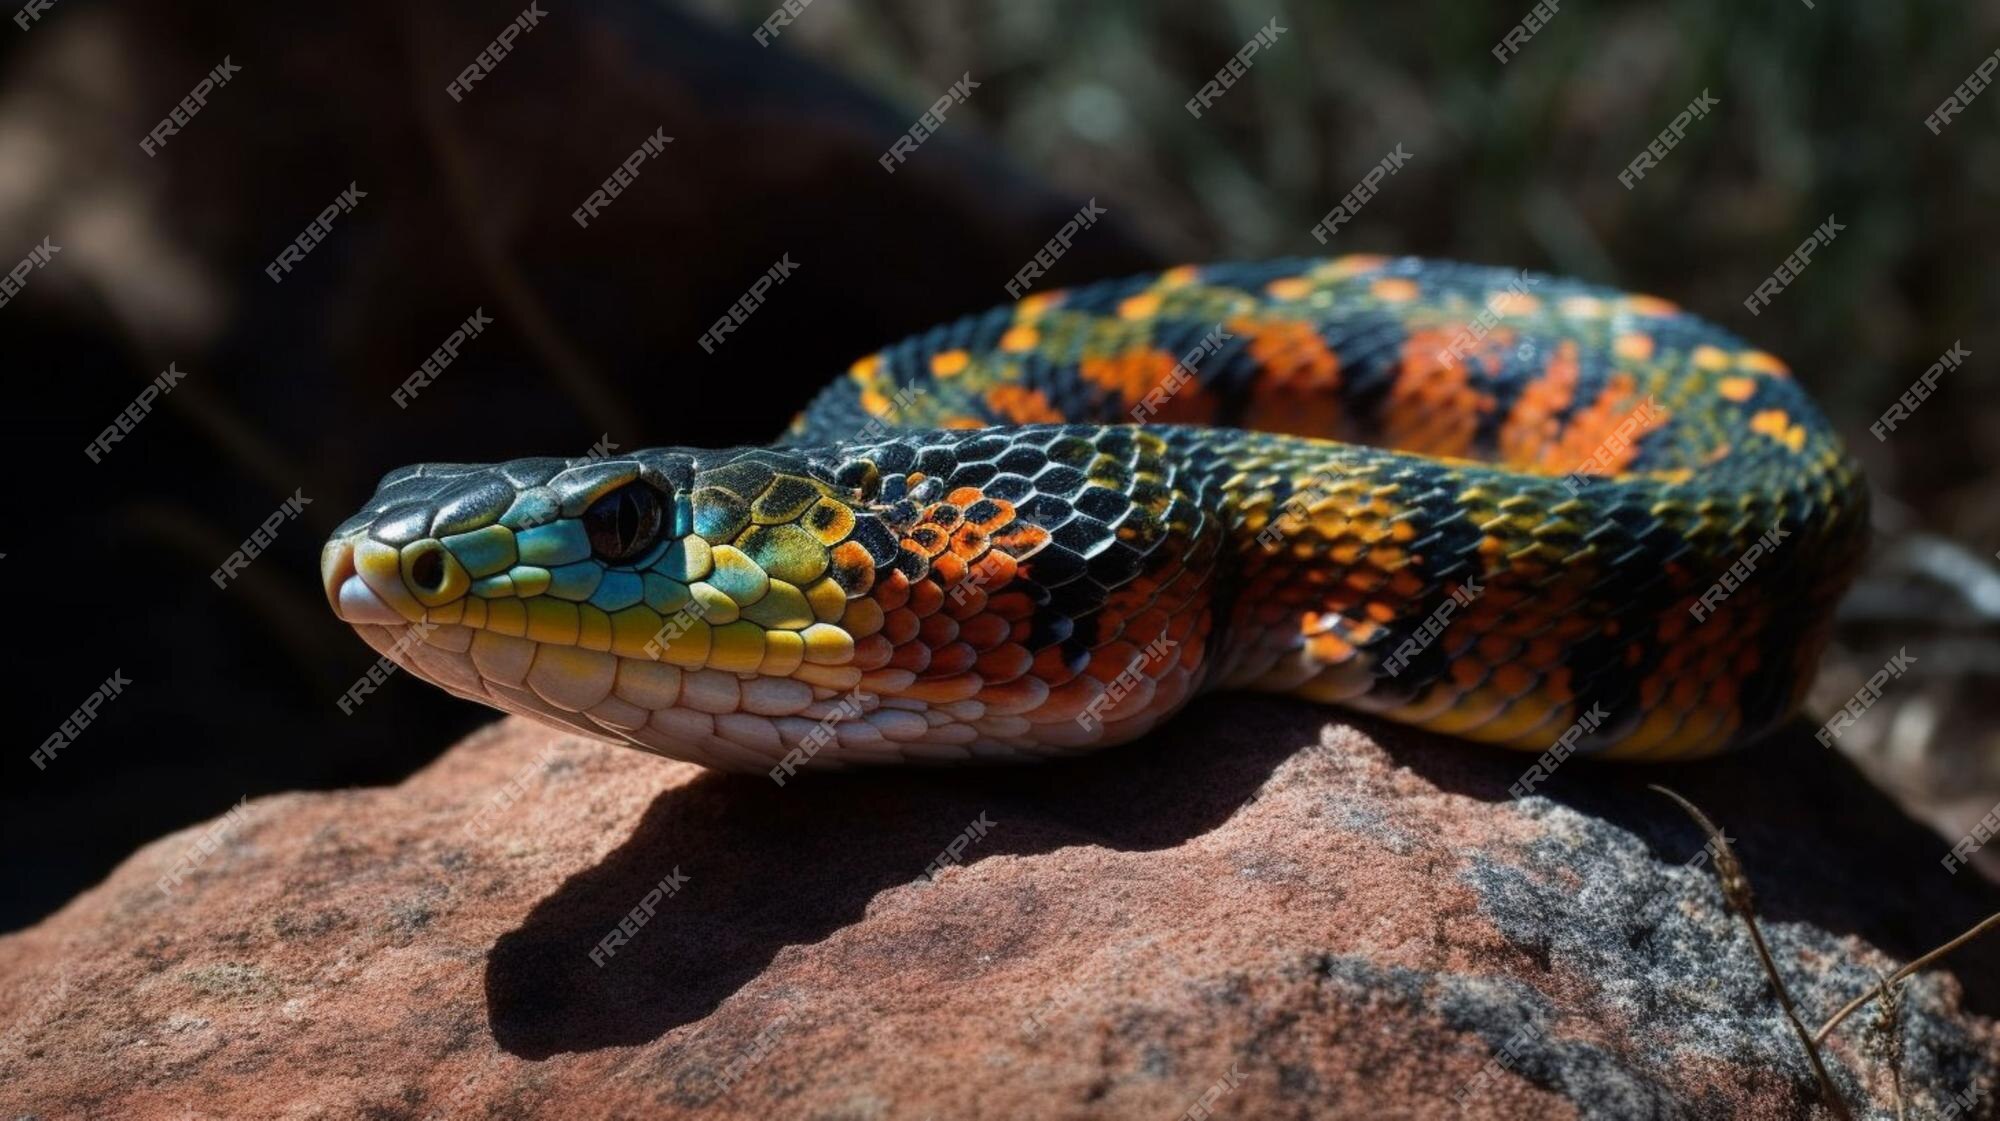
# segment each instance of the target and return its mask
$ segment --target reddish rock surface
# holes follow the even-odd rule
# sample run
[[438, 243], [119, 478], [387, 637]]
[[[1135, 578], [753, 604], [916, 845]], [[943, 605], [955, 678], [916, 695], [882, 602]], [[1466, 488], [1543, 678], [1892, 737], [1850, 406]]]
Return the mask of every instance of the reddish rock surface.
[[[1906, 959], [2000, 907], [1992, 886], [1938, 868], [1945, 848], [1806, 736], [1713, 765], [1646, 771], [1567, 764], [1541, 798], [1507, 799], [1525, 760], [1379, 727], [1363, 733], [1292, 702], [1242, 697], [1202, 703], [1151, 742], [1072, 764], [1017, 770], [881, 772], [791, 782], [723, 776], [509, 720], [472, 737], [398, 787], [258, 798], [221, 821], [159, 839], [40, 926], [0, 940], [0, 1109], [6, 1117], [790, 1117], [843, 1118], [1090, 1117], [1242, 1117], [1811, 1117], [1812, 1080], [1709, 873], [1685, 867], [1702, 838], [1643, 782], [1669, 781], [1722, 821], [1750, 868], [1776, 955], [1810, 1021]], [[1977, 1098], [1966, 1117], [1990, 1116], [2000, 1060], [2000, 953], [1977, 945], [1909, 986], [1902, 1076], [1911, 1116], [1938, 1117], [1955, 1094]], [[1858, 1116], [1891, 1116], [1887, 1073], [1843, 1028], [1827, 1056]], [[968, 830], [962, 862], [921, 883], [922, 871]], [[618, 946], [603, 940], [645, 902], [654, 912]]]

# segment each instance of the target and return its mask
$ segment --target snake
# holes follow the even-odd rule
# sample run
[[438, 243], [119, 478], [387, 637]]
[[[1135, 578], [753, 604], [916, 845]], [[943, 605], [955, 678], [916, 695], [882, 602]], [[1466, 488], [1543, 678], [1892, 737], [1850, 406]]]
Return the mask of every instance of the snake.
[[1524, 270], [1405, 257], [1355, 255], [1192, 266], [1030, 294], [866, 354], [824, 387], [771, 445], [528, 458], [488, 465], [427, 463], [392, 471], [322, 549], [322, 581], [334, 612], [388, 660], [453, 694], [565, 730], [721, 770], [792, 774], [865, 765], [1056, 759], [1139, 740], [1203, 692], [1279, 692], [1483, 745], [1631, 760], [1695, 758], [1758, 741], [1799, 708], [1867, 540], [1867, 489], [1858, 466], [1783, 361], [1664, 299]]

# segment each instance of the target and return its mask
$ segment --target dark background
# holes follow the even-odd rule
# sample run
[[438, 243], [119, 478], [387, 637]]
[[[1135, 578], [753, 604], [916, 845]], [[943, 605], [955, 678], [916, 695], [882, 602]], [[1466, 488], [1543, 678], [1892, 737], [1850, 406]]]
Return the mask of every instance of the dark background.
[[[1407, 252], [1553, 270], [1672, 298], [1787, 358], [1870, 468], [1881, 538], [1813, 701], [1823, 714], [1900, 647], [1918, 664], [1841, 744], [1919, 815], [1955, 837], [2000, 797], [2000, 627], [1996, 285], [1989, 279], [2000, 240], [2000, 93], [1987, 92], [1937, 136], [1923, 121], [2000, 43], [2000, 6], [1842, 2], [1567, 5], [1504, 66], [1489, 52], [1531, 5], [1303, 5], [813, 0], [767, 49], [750, 34], [776, 6], [765, 1], [539, 3], [546, 17], [459, 103], [443, 88], [522, 8], [516, 1], [308, 6], [195, 3], [164, 8], [59, 0], [26, 30], [0, 21], [0, 272], [46, 238], [64, 248], [0, 314], [6, 513], [0, 524], [10, 756], [0, 760], [0, 930], [34, 922], [144, 842], [267, 791], [395, 782], [494, 714], [399, 675], [348, 717], [333, 702], [375, 658], [325, 607], [315, 564], [320, 541], [395, 465], [659, 445], [762, 443], [855, 356], [929, 324], [1004, 301], [1003, 284], [1086, 198], [1110, 211], [1056, 267], [1059, 284], [1193, 261], [1324, 252], [1306, 231], [1398, 143], [1413, 159], [1335, 239], [1330, 252]], [[1956, 339], [1973, 357], [1886, 443], [1867, 426]], [[405, 410], [389, 394], [477, 306], [497, 322]], [[1848, 227], [1760, 317], [1740, 303], [1829, 214]], [[189, 376], [99, 465], [82, 450], [170, 361]], [[208, 575], [296, 488], [312, 502], [238, 581], [219, 591]], [[800, 269], [712, 356], [694, 340], [782, 254]], [[655, 128], [675, 140], [588, 229], [569, 214]], [[27, 758], [115, 667], [134, 683], [43, 771]], [[350, 182], [367, 196], [280, 285], [262, 269]], [[1632, 191], [1617, 173], [1704, 88], [1721, 103]], [[1287, 30], [1200, 120], [1182, 104], [1274, 15]], [[875, 159], [966, 73], [980, 85], [894, 176]], [[137, 144], [223, 56], [242, 68], [154, 158]]]

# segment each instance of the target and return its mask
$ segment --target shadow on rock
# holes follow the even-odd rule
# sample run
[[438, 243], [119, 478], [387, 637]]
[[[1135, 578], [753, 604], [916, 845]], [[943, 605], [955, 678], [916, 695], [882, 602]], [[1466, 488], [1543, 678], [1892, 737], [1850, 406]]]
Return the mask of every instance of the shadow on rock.
[[[1140, 852], [1176, 846], [1223, 824], [1299, 746], [1315, 743], [1325, 712], [1294, 705], [1254, 706], [1203, 700], [1167, 730], [1136, 745], [1053, 766], [801, 776], [781, 788], [764, 777], [707, 774], [659, 796], [626, 843], [597, 866], [570, 879], [493, 947], [487, 967], [487, 1001], [492, 1032], [502, 1048], [525, 1058], [650, 1042], [673, 1028], [701, 1019], [760, 972], [787, 946], [813, 943], [858, 920], [877, 893], [916, 880], [944, 848], [983, 813], [993, 827], [964, 853], [966, 865], [999, 855], [1041, 853], [1077, 844]], [[677, 868], [688, 880], [627, 942], [596, 963], [590, 953], [655, 886]]]

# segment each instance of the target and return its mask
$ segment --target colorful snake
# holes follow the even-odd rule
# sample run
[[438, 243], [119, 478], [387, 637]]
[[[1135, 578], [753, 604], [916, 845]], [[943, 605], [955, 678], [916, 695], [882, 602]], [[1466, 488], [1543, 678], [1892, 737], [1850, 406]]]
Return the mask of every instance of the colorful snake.
[[322, 574], [334, 609], [381, 652], [452, 693], [583, 734], [718, 768], [773, 774], [857, 764], [1058, 757], [1134, 740], [1207, 689], [1282, 691], [1505, 748], [1655, 759], [1699, 755], [1756, 739], [1798, 706], [1867, 536], [1866, 489], [1856, 466], [1781, 362], [1662, 300], [1524, 272], [1412, 259], [1354, 257], [1192, 267], [1043, 294], [939, 327], [862, 359], [814, 400], [775, 446], [402, 468], [326, 544]]

